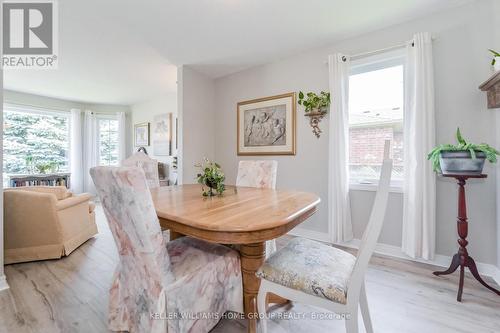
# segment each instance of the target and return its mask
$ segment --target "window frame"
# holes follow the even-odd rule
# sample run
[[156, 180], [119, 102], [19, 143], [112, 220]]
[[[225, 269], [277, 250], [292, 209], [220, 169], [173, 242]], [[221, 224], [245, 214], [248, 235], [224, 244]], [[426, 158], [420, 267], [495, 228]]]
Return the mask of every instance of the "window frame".
[[[405, 48], [400, 48], [402, 49], [393, 50], [357, 59], [351, 61], [349, 76], [383, 69], [398, 66], [402, 66], [403, 72], [403, 105], [406, 91], [406, 82], [407, 78], [406, 73], [407, 62]], [[377, 191], [378, 187], [378, 179], [369, 179], [366, 183], [352, 181], [352, 179], [349, 174], [349, 186], [350, 190], [369, 191]], [[391, 179], [389, 192], [404, 193], [404, 184], [403, 180], [395, 180]], [[403, 106], [403, 134], [404, 132], [406, 119], [404, 105]], [[403, 150], [403, 162], [406, 158], [405, 152]], [[350, 157], [347, 163], [350, 164]], [[350, 130], [351, 125], [348, 125]]]
[[[96, 125], [97, 133], [96, 137], [97, 151], [96, 149], [97, 155], [97, 160], [99, 165], [102, 166], [118, 166], [120, 165], [119, 156], [118, 157], [117, 164], [115, 165], [101, 165], [101, 148], [101, 142], [100, 137], [101, 139], [100, 132], [101, 134], [100, 127], [100, 121], [103, 120], [114, 120], [118, 122], [119, 120], [117, 115], [107, 114], [96, 114], [95, 118], [96, 120]], [[119, 146], [119, 139], [120, 141], [119, 134], [119, 129], [117, 130], [118, 138], [117, 146]]]

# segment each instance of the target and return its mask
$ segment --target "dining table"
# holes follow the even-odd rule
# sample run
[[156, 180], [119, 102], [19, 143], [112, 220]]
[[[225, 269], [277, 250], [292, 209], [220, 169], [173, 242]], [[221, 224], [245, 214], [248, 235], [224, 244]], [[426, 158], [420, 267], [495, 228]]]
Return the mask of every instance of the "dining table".
[[170, 233], [170, 240], [185, 236], [189, 236], [211, 242], [228, 245], [238, 245], [240, 254], [243, 289], [243, 306], [245, 317], [248, 321], [248, 332], [255, 332], [256, 328], [258, 315], [256, 298], [259, 290], [260, 280], [256, 275], [257, 271], [264, 262], [265, 258], [265, 242], [282, 236], [307, 219], [316, 212], [320, 199], [316, 194], [292, 190], [280, 190], [246, 187], [227, 186], [222, 195], [207, 197], [202, 195], [202, 187], [198, 184], [182, 185], [156, 188], [151, 190], [154, 205], [162, 229], [168, 229]]

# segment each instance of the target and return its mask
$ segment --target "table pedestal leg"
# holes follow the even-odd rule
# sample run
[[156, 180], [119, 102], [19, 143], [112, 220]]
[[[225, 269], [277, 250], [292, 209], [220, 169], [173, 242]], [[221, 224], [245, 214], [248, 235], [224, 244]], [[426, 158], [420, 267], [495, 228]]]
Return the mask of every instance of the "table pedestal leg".
[[475, 261], [468, 254], [467, 248], [468, 242], [466, 239], [468, 234], [468, 228], [465, 193], [465, 188], [466, 180], [463, 178], [457, 178], [459, 187], [458, 208], [458, 213], [457, 228], [459, 236], [458, 242], [459, 246], [458, 252], [454, 255], [450, 266], [447, 270], [434, 272], [433, 274], [437, 276], [442, 275], [447, 275], [453, 273], [459, 266], [460, 268], [459, 287], [457, 295], [457, 301], [461, 302], [464, 282], [465, 266], [469, 269], [473, 276], [477, 280], [484, 286], [498, 295], [500, 295], [500, 291], [490, 286], [482, 279], [478, 273]]
[[290, 301], [278, 295], [271, 293], [269, 293], [267, 297], [267, 299], [266, 303], [268, 304], [272, 304], [283, 305], [289, 303]]
[[260, 279], [255, 274], [259, 267], [264, 263], [265, 257], [265, 243], [246, 244], [242, 244], [240, 248], [242, 277], [243, 281], [243, 293], [244, 309], [245, 315], [248, 319], [248, 333], [255, 333], [256, 331], [258, 313], [257, 308], [257, 300], [256, 300], [260, 285]]

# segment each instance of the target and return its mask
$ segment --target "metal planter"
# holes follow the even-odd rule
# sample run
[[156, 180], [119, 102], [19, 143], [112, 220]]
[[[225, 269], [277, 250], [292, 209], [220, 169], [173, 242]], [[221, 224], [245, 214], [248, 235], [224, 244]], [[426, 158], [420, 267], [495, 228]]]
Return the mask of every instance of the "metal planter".
[[442, 151], [440, 154], [440, 164], [441, 170], [443, 174], [470, 174], [477, 175], [482, 173], [486, 157], [485, 153], [479, 151], [475, 151], [476, 155], [476, 159], [472, 159], [470, 151]]

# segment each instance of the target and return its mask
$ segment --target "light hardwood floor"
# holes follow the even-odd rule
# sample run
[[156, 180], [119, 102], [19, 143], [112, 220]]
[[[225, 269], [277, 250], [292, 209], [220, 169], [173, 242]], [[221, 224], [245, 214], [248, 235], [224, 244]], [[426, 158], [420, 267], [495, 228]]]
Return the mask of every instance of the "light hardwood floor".
[[[116, 247], [101, 210], [98, 206], [97, 217], [100, 234], [83, 245], [68, 257], [62, 259], [11, 265], [4, 267], [11, 289], [0, 293], [0, 332], [10, 333], [33, 332], [47, 333], [92, 332], [108, 332], [106, 327], [107, 319], [108, 290], [117, 259]], [[423, 332], [427, 333], [468, 332], [481, 333], [500, 332], [500, 297], [482, 287], [469, 276], [466, 277], [463, 303], [456, 303], [457, 274], [437, 278], [431, 273], [436, 267], [412, 262], [381, 257], [373, 257], [367, 275], [367, 291], [375, 332], [387, 333], [396, 332]], [[269, 324], [270, 332], [308, 332], [345, 332], [343, 320], [311, 318], [318, 315], [331, 316], [327, 311], [300, 304], [295, 304], [273, 309], [273, 319]], [[242, 320], [225, 320], [220, 322], [212, 332], [246, 332], [246, 322]], [[282, 246], [287, 238], [278, 239], [278, 247]]]

